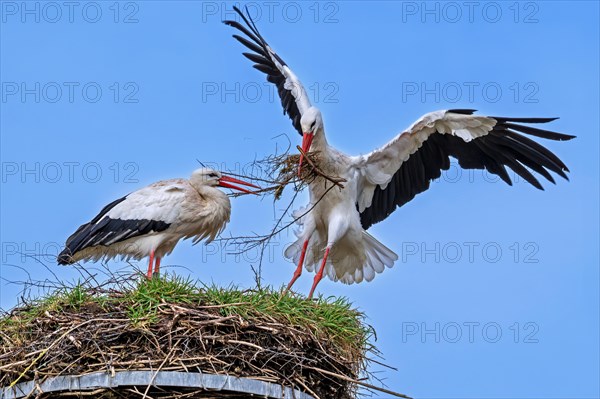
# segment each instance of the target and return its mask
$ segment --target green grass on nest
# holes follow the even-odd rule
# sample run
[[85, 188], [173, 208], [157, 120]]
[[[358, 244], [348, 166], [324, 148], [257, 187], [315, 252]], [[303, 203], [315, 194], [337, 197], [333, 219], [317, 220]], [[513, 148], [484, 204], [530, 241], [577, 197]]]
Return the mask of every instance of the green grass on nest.
[[85, 283], [56, 289], [40, 298], [23, 303], [0, 317], [0, 387], [37, 378], [106, 370], [106, 358], [113, 369], [164, 369], [223, 373], [252, 378], [259, 378], [296, 387], [322, 398], [353, 398], [367, 372], [368, 354], [378, 354], [371, 341], [374, 330], [364, 322], [365, 317], [346, 298], [320, 297], [310, 300], [294, 293], [286, 294], [270, 287], [243, 289], [234, 286], [224, 287], [210, 286], [177, 276], [162, 276], [148, 280], [144, 277], [126, 280], [100, 288]]
[[247, 320], [266, 315], [282, 322], [304, 328], [310, 328], [317, 334], [334, 341], [338, 345], [345, 347], [365, 348], [374, 332], [370, 326], [364, 323], [364, 314], [353, 307], [346, 297], [319, 297], [311, 300], [294, 293], [283, 294], [283, 289], [276, 290], [269, 286], [252, 289], [241, 289], [233, 285], [226, 287], [210, 286], [177, 276], [169, 275], [151, 279], [141, 278], [135, 283], [120, 290], [99, 290], [79, 284], [69, 287], [60, 288], [45, 296], [29, 302], [0, 318], [0, 328], [4, 335], [16, 338], [23, 333], [22, 329], [36, 320], [47, 312], [76, 311], [83, 306], [96, 305], [105, 310], [109, 310], [116, 303], [121, 307], [125, 306], [132, 325], [140, 327], [156, 322], [158, 306], [165, 303], [206, 306], [215, 306], [223, 316], [238, 315]]

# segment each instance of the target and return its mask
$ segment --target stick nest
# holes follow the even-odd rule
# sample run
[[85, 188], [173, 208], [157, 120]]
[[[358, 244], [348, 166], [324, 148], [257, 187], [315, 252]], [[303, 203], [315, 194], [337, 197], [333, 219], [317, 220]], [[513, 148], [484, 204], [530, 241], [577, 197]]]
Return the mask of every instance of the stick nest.
[[[362, 321], [364, 316], [343, 299], [320, 299], [312, 301], [268, 289], [240, 290], [233, 288], [199, 287], [189, 281], [175, 278], [140, 279], [127, 287], [93, 288], [80, 285], [58, 290], [41, 299], [23, 304], [0, 317], [0, 387], [31, 380], [41, 381], [45, 378], [66, 375], [78, 375], [101, 371], [112, 373], [116, 371], [138, 370], [202, 372], [253, 378], [293, 387], [323, 399], [343, 399], [357, 397], [357, 382], [366, 376], [367, 355], [377, 351], [370, 343], [374, 331]], [[140, 397], [142, 392], [132, 393], [101, 390], [91, 397]], [[198, 393], [167, 391], [152, 396], [164, 398], [205, 397]]]

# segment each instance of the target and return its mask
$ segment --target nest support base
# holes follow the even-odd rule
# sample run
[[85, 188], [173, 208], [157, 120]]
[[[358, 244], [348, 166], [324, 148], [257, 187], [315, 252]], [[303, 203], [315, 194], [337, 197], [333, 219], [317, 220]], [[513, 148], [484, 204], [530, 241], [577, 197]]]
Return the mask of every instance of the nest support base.
[[[294, 389], [269, 382], [254, 379], [224, 375], [190, 372], [164, 371], [121, 371], [113, 374], [105, 372], [99, 372], [82, 375], [71, 375], [48, 378], [41, 382], [31, 381], [20, 383], [14, 386], [0, 389], [0, 399], [17, 399], [31, 396], [38, 397], [45, 394], [52, 394], [52, 397], [59, 397], [61, 393], [68, 393], [70, 397], [75, 393], [80, 393], [88, 397], [95, 391], [102, 391], [106, 390], [123, 392], [128, 389], [134, 389], [143, 394], [148, 388], [159, 389], [162, 393], [159, 397], [167, 397], [188, 396], [184, 393], [197, 392], [193, 397], [218, 398], [224, 398], [247, 397], [253, 395], [264, 398], [281, 399], [285, 398], [306, 399], [314, 399], [312, 396]], [[169, 395], [169, 391], [183, 392], [179, 395]]]

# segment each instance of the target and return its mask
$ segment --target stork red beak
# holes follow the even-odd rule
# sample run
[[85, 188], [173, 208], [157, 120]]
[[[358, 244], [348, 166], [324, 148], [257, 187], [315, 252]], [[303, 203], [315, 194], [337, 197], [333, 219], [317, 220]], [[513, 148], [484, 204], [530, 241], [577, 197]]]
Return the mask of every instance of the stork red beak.
[[[306, 154], [309, 150], [311, 146], [312, 142], [314, 138], [314, 133], [304, 132], [303, 136], [302, 145], [302, 152]], [[301, 152], [300, 156], [298, 168], [298, 177], [302, 176], [301, 175], [301, 168], [303, 161], [304, 156]]]
[[241, 191], [246, 193], [253, 194], [257, 194], [253, 192], [241, 187], [236, 186], [230, 183], [239, 184], [252, 187], [254, 188], [261, 189], [261, 187], [255, 185], [235, 178], [227, 176], [223, 176], [218, 180], [218, 185], [222, 187], [229, 188]]

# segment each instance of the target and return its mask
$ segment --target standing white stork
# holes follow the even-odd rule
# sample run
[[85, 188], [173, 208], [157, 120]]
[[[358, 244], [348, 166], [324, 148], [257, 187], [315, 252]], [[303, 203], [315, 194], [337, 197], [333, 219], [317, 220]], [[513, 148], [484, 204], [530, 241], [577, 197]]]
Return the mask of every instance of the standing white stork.
[[200, 168], [193, 172], [189, 180], [183, 179], [174, 179], [159, 181], [127, 195], [108, 204], [88, 223], [82, 225], [67, 239], [65, 248], [58, 256], [58, 264], [62, 265], [71, 264], [81, 260], [89, 260], [110, 259], [120, 255], [124, 258], [137, 260], [149, 256], [147, 276], [151, 279], [154, 261], [154, 273], [159, 274], [161, 258], [171, 253], [180, 239], [193, 238], [194, 244], [203, 239], [213, 240], [224, 228], [230, 218], [231, 204], [228, 196], [215, 187], [219, 186], [251, 193], [248, 189], [236, 186], [232, 183], [258, 188], [258, 186], [224, 175], [217, 171], [207, 168]]
[[333, 183], [319, 178], [309, 185], [310, 203], [308, 207], [297, 212], [294, 216], [304, 215], [299, 221], [303, 228], [298, 235], [298, 240], [286, 249], [285, 256], [298, 264], [288, 290], [300, 275], [304, 262], [308, 271], [317, 271], [309, 296], [310, 298], [324, 273], [332, 280], [349, 284], [372, 280], [376, 274], [393, 265], [398, 256], [366, 232], [369, 227], [383, 220], [397, 208], [410, 201], [416, 195], [428, 189], [432, 180], [438, 178], [450, 165], [449, 157], [456, 158], [460, 166], [467, 169], [485, 169], [512, 185], [506, 166], [538, 189], [543, 189], [529, 168], [554, 183], [550, 170], [566, 179], [568, 168], [555, 154], [523, 134], [554, 140], [570, 140], [572, 136], [523, 125], [549, 122], [557, 118], [525, 118], [495, 117], [474, 115], [474, 110], [461, 109], [437, 111], [425, 115], [382, 147], [365, 155], [349, 156], [327, 145], [321, 112], [310, 103], [305, 89], [286, 63], [272, 50], [257, 29], [251, 18], [234, 7], [246, 25], [236, 21], [223, 21], [242, 32], [246, 37], [232, 35], [252, 52], [243, 55], [255, 63], [254, 67], [267, 75], [267, 80], [277, 86], [284, 112], [289, 116], [296, 130], [303, 136], [302, 149], [304, 153], [310, 150], [320, 152], [319, 168], [328, 175], [346, 179], [343, 190], [333, 189], [326, 193]]

